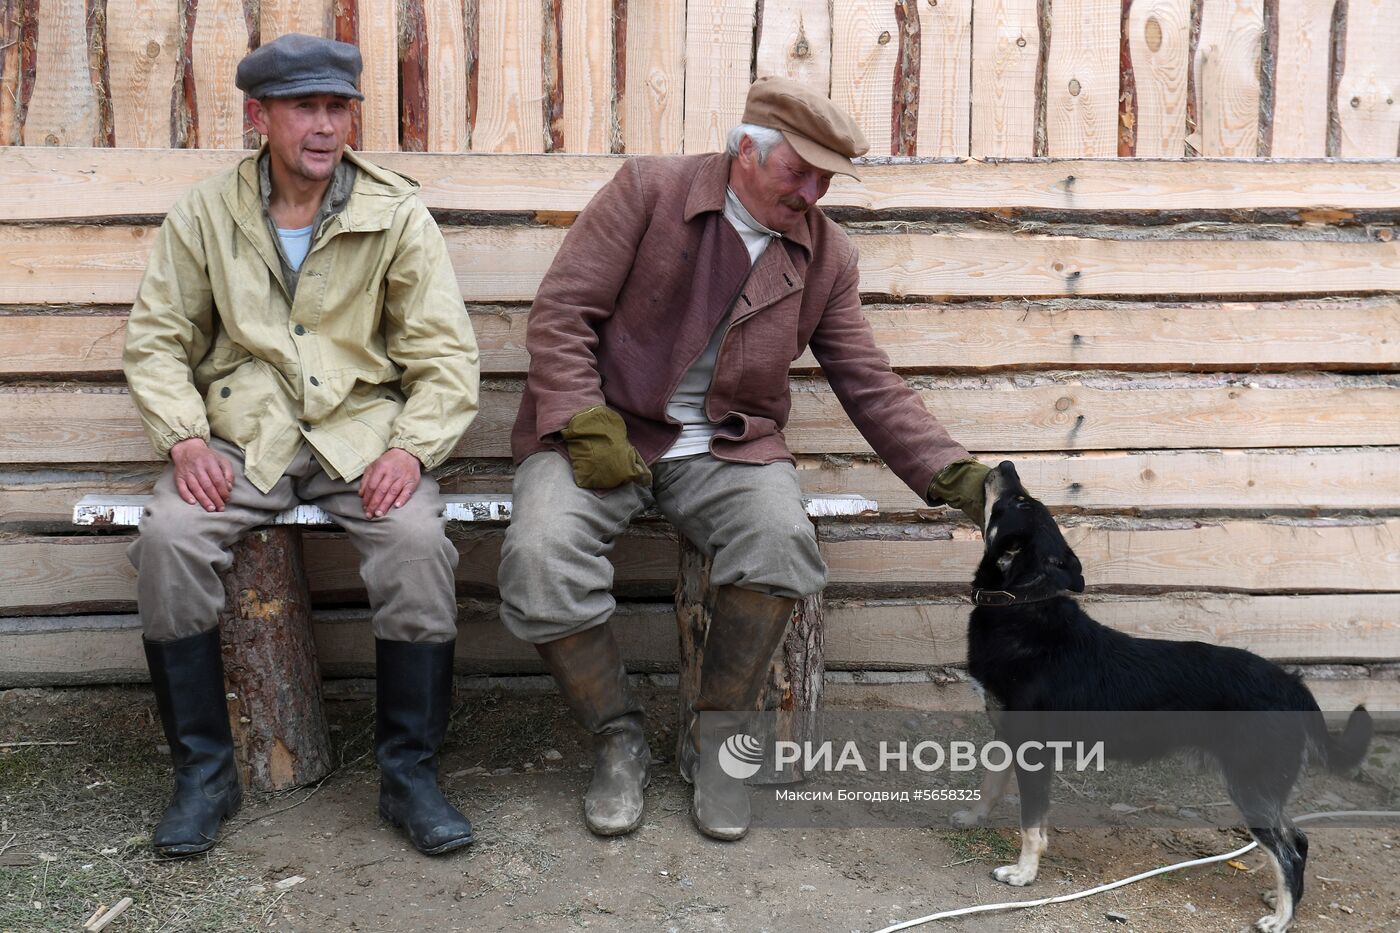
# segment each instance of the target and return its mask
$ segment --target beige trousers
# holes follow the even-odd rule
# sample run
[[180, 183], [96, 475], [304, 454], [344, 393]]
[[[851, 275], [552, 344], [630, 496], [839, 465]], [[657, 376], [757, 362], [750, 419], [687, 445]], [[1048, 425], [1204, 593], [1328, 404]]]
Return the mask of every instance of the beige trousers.
[[147, 640], [169, 641], [205, 632], [215, 627], [225, 596], [219, 573], [232, 566], [231, 546], [246, 532], [277, 513], [304, 502], [320, 506], [344, 528], [360, 555], [359, 570], [368, 592], [375, 638], [410, 642], [443, 642], [456, 637], [455, 568], [460, 557], [445, 533], [444, 506], [436, 480], [426, 474], [406, 505], [374, 520], [366, 519], [356, 484], [330, 477], [306, 444], [271, 491], [264, 495], [244, 475], [242, 450], [218, 437], [209, 446], [231, 461], [236, 481], [223, 512], [206, 512], [201, 505], [186, 503], [177, 492], [171, 465], [161, 475], [141, 522], [139, 538], [127, 551], [138, 572], [138, 606]]
[[805, 512], [795, 468], [786, 461], [762, 465], [735, 464], [704, 455], [652, 464], [653, 484], [648, 488], [631, 483], [602, 495], [576, 486], [568, 460], [552, 450], [533, 455], [518, 467], [514, 480], [512, 518], [503, 547], [499, 576], [502, 621], [517, 637], [536, 643], [556, 640], [605, 622], [616, 606], [611, 593], [613, 569], [608, 557], [616, 538], [632, 520], [652, 504], [707, 556], [713, 557], [712, 586], [734, 585], [776, 596], [800, 598], [822, 590], [828, 573], [818, 550], [813, 524]]

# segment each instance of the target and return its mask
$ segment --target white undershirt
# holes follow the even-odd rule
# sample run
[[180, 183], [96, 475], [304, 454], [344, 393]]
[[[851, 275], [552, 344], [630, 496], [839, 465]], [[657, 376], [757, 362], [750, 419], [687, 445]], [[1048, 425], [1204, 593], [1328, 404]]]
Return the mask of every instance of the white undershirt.
[[278, 236], [289, 265], [294, 271], [298, 271], [311, 245], [313, 224], [302, 228], [292, 229], [277, 228]]
[[[667, 405], [667, 415], [682, 425], [682, 431], [675, 442], [660, 459], [664, 460], [677, 459], [707, 453], [716, 427], [704, 414], [704, 400], [711, 384], [718, 353], [728, 322], [727, 316], [718, 324], [702, 354], [688, 370]], [[752, 267], [770, 243], [782, 235], [761, 224], [747, 211], [732, 190], [727, 188], [723, 215], [740, 235], [749, 253]]]

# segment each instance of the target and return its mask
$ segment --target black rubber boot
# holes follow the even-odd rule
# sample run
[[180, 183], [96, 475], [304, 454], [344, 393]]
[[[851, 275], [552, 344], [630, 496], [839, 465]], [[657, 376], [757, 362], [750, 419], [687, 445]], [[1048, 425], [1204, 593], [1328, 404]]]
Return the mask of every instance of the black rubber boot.
[[390, 823], [405, 830], [415, 848], [428, 855], [439, 855], [469, 845], [473, 840], [471, 823], [446, 800], [438, 785], [438, 752], [446, 733], [451, 705], [452, 669], [455, 641], [436, 643], [412, 643], [377, 639], [376, 757], [381, 771], [380, 815]]
[[[751, 817], [749, 793], [743, 782], [727, 775], [719, 764], [718, 747], [745, 724], [747, 714], [753, 711], [766, 679], [774, 652], [782, 638], [797, 600], [772, 596], [730, 585], [717, 588], [701, 663], [701, 682], [687, 741], [691, 755], [682, 757], [681, 766], [694, 785], [692, 815], [697, 826], [705, 835], [722, 840], [737, 840], [747, 833]], [[709, 714], [702, 729], [696, 721], [701, 712]]]
[[143, 641], [153, 689], [175, 769], [174, 796], [152, 835], [153, 848], [160, 856], [179, 857], [205, 852], [215, 844], [221, 820], [236, 812], [242, 800], [226, 703], [219, 631], [215, 630], [168, 642]]
[[554, 641], [536, 644], [537, 650], [547, 663], [577, 722], [593, 735], [594, 766], [592, 778], [584, 798], [585, 825], [596, 835], [611, 836], [633, 832], [643, 820], [644, 791], [650, 780], [650, 750], [644, 732], [642, 708], [632, 696], [617, 643], [605, 623]]

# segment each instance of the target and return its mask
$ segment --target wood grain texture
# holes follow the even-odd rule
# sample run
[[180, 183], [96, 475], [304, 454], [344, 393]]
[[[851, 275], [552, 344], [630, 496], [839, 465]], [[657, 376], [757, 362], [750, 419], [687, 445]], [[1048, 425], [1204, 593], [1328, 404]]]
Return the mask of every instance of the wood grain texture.
[[[866, 304], [864, 312], [893, 366], [900, 370], [964, 373], [1010, 370], [1114, 368], [1122, 369], [1223, 371], [1400, 369], [1400, 298], [1385, 296], [1372, 298], [1176, 304], [1058, 300], [1050, 303]], [[13, 378], [39, 375], [120, 377], [126, 312], [99, 308], [110, 313], [74, 314], [0, 313], [0, 376]], [[529, 364], [524, 342], [527, 309], [519, 306], [474, 306], [468, 309], [480, 348], [482, 374], [497, 376], [524, 375]], [[816, 372], [817, 362], [808, 351], [793, 364], [794, 373]], [[1261, 318], [1269, 321], [1267, 329], [1254, 326]]]
[[[1327, 596], [1244, 596], [1183, 593], [1165, 597], [1080, 597], [1081, 606], [1098, 621], [1138, 636], [1195, 639], [1250, 650], [1280, 662], [1386, 662], [1395, 656], [1378, 653], [1393, 645], [1394, 628], [1382, 625], [1397, 609], [1394, 594]], [[827, 667], [833, 671], [876, 671], [959, 665], [964, 662], [968, 604], [959, 598], [920, 600], [827, 600], [824, 633]], [[0, 635], [9, 650], [0, 655], [0, 687], [145, 681], [147, 670], [140, 642], [140, 621], [136, 615], [90, 615], [59, 617], [14, 617], [0, 621]], [[493, 600], [468, 600], [462, 606], [455, 668], [459, 674], [542, 672], [536, 651], [507, 632], [497, 619]], [[611, 620], [630, 671], [669, 672], [677, 669], [674, 609], [666, 604], [622, 602]], [[315, 611], [312, 620], [322, 671], [329, 677], [373, 675], [374, 643], [365, 609]], [[1310, 681], [1320, 700], [1363, 681]], [[853, 679], [850, 672], [827, 677], [824, 692]]]
[[[467, 35], [462, 0], [423, 0], [427, 70], [426, 146], [429, 152], [463, 152], [469, 148], [470, 140], [468, 105], [468, 58]], [[495, 7], [488, 3], [481, 6], [495, 11]]]
[[1037, 63], [1041, 51], [1037, 0], [980, 0], [973, 7], [972, 117], [971, 154], [975, 158], [998, 157], [1031, 157], [1034, 153], [1037, 83]]
[[831, 100], [851, 115], [869, 143], [871, 155], [891, 154], [891, 113], [894, 100], [894, 75], [900, 47], [894, 4], [855, 0], [832, 0], [832, 31]]
[[543, 152], [545, 147], [543, 64], [543, 6], [536, 0], [480, 0], [480, 32], [477, 80], [477, 109], [473, 119], [472, 147], [475, 152]]
[[[1043, 502], [1057, 510], [1153, 514], [1265, 513], [1288, 514], [1400, 508], [1400, 490], [1390, 478], [1400, 473], [1400, 447], [1282, 448], [1045, 453], [980, 449], [977, 456], [989, 463], [1013, 459], [1022, 478]], [[87, 470], [35, 468], [0, 470], [0, 521], [62, 530], [70, 524], [74, 504], [86, 495], [148, 495], [160, 468], [156, 462], [111, 465], [95, 464]], [[877, 500], [883, 517], [919, 513], [957, 519], [951, 512], [930, 508], [879, 461], [836, 455], [798, 455], [798, 477], [805, 494], [860, 494]], [[510, 492], [510, 462], [502, 460], [450, 460], [441, 482], [445, 492], [481, 495]]]
[[250, 49], [250, 31], [245, 20], [242, 0], [199, 0], [194, 13], [191, 60], [195, 98], [194, 112], [197, 135], [193, 145], [206, 149], [242, 149], [245, 144], [243, 105], [245, 96], [234, 85], [237, 64]]
[[357, 7], [358, 34], [357, 41], [364, 63], [360, 86], [366, 92], [366, 99], [360, 103], [361, 129], [359, 148], [380, 151], [391, 151], [399, 149], [398, 52], [398, 0], [355, 0]]
[[685, 0], [633, 0], [627, 4], [625, 27], [625, 76], [620, 118], [624, 151], [633, 154], [682, 153], [684, 142], [684, 106], [686, 5]]
[[612, 20], [613, 0], [567, 0], [562, 5], [561, 45], [563, 92], [562, 132], [565, 151], [579, 153], [605, 153], [610, 152], [615, 92], [614, 53]]
[[[860, 251], [861, 292], [897, 298], [964, 296], [998, 297], [1340, 294], [1400, 289], [1400, 242], [1251, 241], [1196, 239], [1109, 240], [1085, 237], [1016, 235], [969, 228], [953, 234], [861, 233], [852, 236]], [[135, 296], [154, 237], [152, 227], [28, 227], [0, 226], [0, 304], [130, 303]], [[566, 231], [550, 227], [446, 227], [443, 234], [466, 302], [531, 301]]]
[[1185, 152], [1187, 99], [1187, 77], [1190, 64], [1189, 32], [1191, 19], [1190, 0], [1133, 0], [1128, 15], [1129, 48], [1134, 74], [1136, 108], [1135, 113], [1136, 157], [1180, 158]]
[[264, 792], [282, 791], [319, 781], [332, 770], [334, 759], [321, 698], [321, 681], [310, 617], [310, 597], [305, 578], [299, 529], [257, 529], [233, 546], [234, 566], [222, 578], [226, 597], [218, 621], [222, 644], [226, 693], [238, 767], [243, 783]]
[[[1212, 378], [1192, 387], [1180, 387], [1180, 380], [1107, 378], [1025, 380], [1005, 379], [938, 380], [936, 387], [917, 390], [926, 405], [969, 450], [1035, 451], [1305, 446], [1380, 446], [1400, 444], [1400, 387], [1368, 377], [1331, 377], [1280, 389]], [[0, 438], [0, 462], [17, 464], [127, 462], [149, 461], [155, 457], [124, 388], [77, 390], [54, 388], [0, 389], [7, 416]], [[819, 380], [799, 380], [794, 384], [791, 421], [786, 432], [788, 445], [795, 453], [828, 454], [870, 453], [870, 447], [856, 432], [833, 393]], [[481, 414], [454, 452], [459, 457], [508, 457], [508, 435], [519, 405], [519, 392], [490, 384], [483, 389]]]
[[1279, 43], [1276, 56], [1271, 157], [1275, 158], [1298, 157], [1321, 157], [1326, 155], [1328, 116], [1328, 82], [1322, 78], [1328, 73], [1332, 14], [1335, 0], [1278, 0]]
[[[1078, 602], [1089, 615], [1101, 623], [1138, 637], [1197, 641], [1248, 650], [1276, 660], [1301, 661], [1388, 661], [1400, 654], [1400, 629], [1391, 622], [1400, 610], [1400, 594], [1370, 594], [1291, 596], [1259, 596], [1184, 593], [1152, 597], [1112, 596], [1079, 597]], [[876, 670], [966, 664], [968, 603], [959, 597], [927, 600], [827, 600], [826, 663], [832, 669]]]
[[686, 59], [683, 148], [686, 153], [718, 152], [724, 150], [728, 131], [740, 122], [750, 81], [750, 68], [754, 53], [756, 0], [688, 0], [686, 7]]
[[[830, 674], [824, 691], [829, 707], [861, 709], [898, 709], [929, 712], [984, 712], [985, 702], [970, 683], [961, 681], [946, 683], [927, 680], [923, 682], [858, 682], [840, 679], [841, 673]], [[1313, 678], [1303, 669], [1304, 683], [1313, 693], [1323, 711], [1345, 712], [1362, 703], [1371, 711], [1400, 711], [1400, 681], [1387, 674], [1373, 678], [1361, 677], [1338, 680]]]
[[35, 77], [22, 138], [26, 146], [101, 146], [99, 108], [94, 79], [89, 64], [85, 0], [46, 0], [38, 17]]
[[333, 0], [259, 0], [260, 42], [264, 44], [284, 34], [295, 32], [318, 36], [333, 37], [334, 33]]
[[921, 57], [917, 149], [918, 156], [964, 156], [968, 154], [971, 140], [971, 109], [968, 104], [972, 95], [972, 34], [973, 0], [942, 0], [938, 4], [922, 3], [918, 5], [921, 33]]
[[1119, 80], [1119, 39], [1121, 20], [1121, 0], [1059, 0], [1051, 5], [1051, 29], [1047, 65], [1046, 120], [1048, 155], [1052, 157], [1109, 157], [1117, 154], [1117, 123]]
[[1348, 0], [1344, 61], [1337, 102], [1341, 133], [1339, 155], [1346, 157], [1365, 156], [1395, 157], [1400, 146], [1400, 18], [1391, 0]]
[[[1066, 537], [1083, 564], [1089, 593], [1116, 588], [1149, 588], [1154, 592], [1217, 590], [1230, 593], [1395, 594], [1400, 585], [1400, 519], [1329, 522], [1239, 520], [1179, 522], [1180, 528], [1121, 520], [1116, 527], [1061, 523]], [[124, 552], [132, 537], [68, 538], [15, 536], [0, 542], [0, 609], [5, 615], [130, 610], [135, 606], [135, 575]], [[920, 525], [872, 525], [869, 536], [820, 542], [830, 573], [830, 585], [841, 589], [967, 587], [983, 550], [980, 535], [969, 527], [952, 527], [949, 538], [919, 534]], [[665, 528], [638, 528], [620, 537], [610, 558], [616, 570], [616, 587], [622, 594], [670, 592], [676, 583], [678, 548]], [[354, 547], [343, 535], [308, 533], [305, 542], [306, 569], [314, 601], [364, 602]], [[502, 533], [501, 529], [469, 529], [453, 533], [461, 558], [456, 574], [460, 589], [488, 593], [495, 591]]]
[[[1090, 222], [1095, 212], [1178, 211], [1238, 211], [1277, 209], [1400, 211], [1400, 171], [1385, 161], [1244, 163], [1227, 159], [1159, 160], [1067, 159], [995, 162], [964, 161], [861, 166], [862, 181], [837, 176], [821, 206], [875, 211], [949, 209], [1003, 212], [1027, 208], [1083, 212]], [[246, 152], [41, 149], [0, 147], [0, 216], [10, 221], [93, 220], [160, 216], [194, 183], [233, 166]], [[433, 210], [528, 212], [541, 210], [578, 212], [621, 166], [622, 157], [602, 155], [451, 155], [395, 152], [366, 154], [371, 160], [410, 175], [422, 183], [421, 196]]]
[[756, 56], [756, 76], [777, 75], [793, 78], [829, 96], [831, 91], [832, 18], [829, 0], [791, 0], [781, 3], [764, 3], [759, 28], [759, 43]]
[[23, 13], [20, 6], [21, 0], [0, 0], [0, 146], [16, 146], [21, 144], [21, 115], [23, 108], [20, 101], [22, 49], [21, 22]]
[[107, 0], [107, 55], [110, 72], [111, 98], [116, 145], [120, 147], [167, 148], [171, 146], [171, 107], [175, 83], [181, 76], [180, 59], [182, 49], [178, 5], [160, 0]]
[[1201, 32], [1194, 62], [1197, 102], [1197, 131], [1200, 153], [1207, 156], [1255, 157], [1259, 151], [1260, 56], [1263, 33], [1263, 0], [1207, 0], [1202, 8]]

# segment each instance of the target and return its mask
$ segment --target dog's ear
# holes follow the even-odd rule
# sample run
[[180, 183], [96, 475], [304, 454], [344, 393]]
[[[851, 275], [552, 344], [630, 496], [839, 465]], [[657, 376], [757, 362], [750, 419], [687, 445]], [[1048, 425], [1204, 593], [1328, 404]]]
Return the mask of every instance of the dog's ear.
[[1085, 592], [1085, 583], [1082, 573], [1082, 567], [1076, 555], [1071, 551], [1066, 549], [1063, 555], [1057, 555], [1047, 560], [1047, 568], [1050, 578], [1057, 588], [1078, 593]]

